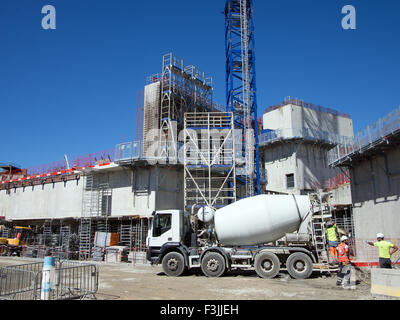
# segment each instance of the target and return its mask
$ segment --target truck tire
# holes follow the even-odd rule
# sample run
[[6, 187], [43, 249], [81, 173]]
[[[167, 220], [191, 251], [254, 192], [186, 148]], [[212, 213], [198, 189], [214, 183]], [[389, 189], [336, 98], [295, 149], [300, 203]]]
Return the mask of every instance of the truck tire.
[[186, 268], [184, 259], [183, 255], [177, 252], [171, 252], [167, 254], [166, 254], [162, 260], [162, 264], [163, 270], [166, 275], [170, 277], [177, 277], [181, 276], [184, 272]]
[[210, 252], [205, 255], [201, 262], [201, 267], [202, 271], [205, 276], [214, 278], [219, 277], [220, 277], [224, 274], [226, 270], [226, 266], [225, 259], [220, 253], [214, 252]]
[[279, 259], [276, 254], [275, 254], [271, 252], [261, 252], [256, 255], [254, 265], [256, 272], [259, 276], [259, 277], [269, 279], [273, 278], [277, 276], [280, 270], [280, 263]]
[[3, 245], [1, 246], [0, 247], [0, 256], [7, 256], [8, 252], [8, 250], [7, 246]]
[[288, 272], [292, 278], [297, 279], [306, 279], [310, 277], [313, 271], [313, 263], [311, 259], [307, 254], [299, 252], [298, 252], [291, 254], [287, 260], [286, 265]]

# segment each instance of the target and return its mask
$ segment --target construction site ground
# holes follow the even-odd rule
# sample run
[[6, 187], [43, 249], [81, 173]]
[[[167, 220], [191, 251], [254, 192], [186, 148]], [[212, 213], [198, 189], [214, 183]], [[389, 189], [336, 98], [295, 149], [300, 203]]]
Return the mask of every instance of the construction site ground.
[[[99, 266], [99, 289], [96, 295], [97, 300], [239, 300], [372, 300], [370, 292], [370, 284], [368, 274], [360, 271], [356, 271], [358, 281], [355, 290], [346, 290], [336, 286], [336, 274], [326, 275], [315, 272], [310, 279], [300, 280], [291, 279], [284, 270], [274, 279], [260, 279], [255, 272], [250, 270], [244, 271], [234, 270], [220, 278], [207, 278], [199, 271], [191, 272], [184, 276], [177, 278], [167, 277], [163, 272], [161, 266], [135, 265], [128, 263], [116, 263], [92, 262]], [[40, 261], [35, 259], [12, 257], [0, 257], [0, 268], [7, 265], [22, 264]]]

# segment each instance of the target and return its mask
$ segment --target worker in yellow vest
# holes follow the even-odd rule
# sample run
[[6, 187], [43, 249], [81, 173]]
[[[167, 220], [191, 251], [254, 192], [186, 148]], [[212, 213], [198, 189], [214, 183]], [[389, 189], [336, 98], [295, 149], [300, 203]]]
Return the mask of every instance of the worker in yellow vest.
[[[367, 242], [369, 245], [377, 247], [379, 251], [379, 260], [380, 268], [391, 269], [392, 269], [392, 264], [391, 257], [394, 253], [398, 251], [398, 247], [392, 243], [384, 240], [384, 234], [380, 233], [377, 234], [377, 239], [378, 241], [374, 243], [372, 242]], [[391, 253], [391, 251], [392, 247], [393, 249]]]
[[329, 221], [326, 226], [325, 231], [329, 249], [330, 257], [330, 263], [333, 264], [337, 264], [338, 262], [337, 249], [336, 249], [339, 244], [338, 238], [339, 234], [342, 235], [346, 235], [347, 237], [347, 233], [343, 230], [337, 227], [336, 223]]

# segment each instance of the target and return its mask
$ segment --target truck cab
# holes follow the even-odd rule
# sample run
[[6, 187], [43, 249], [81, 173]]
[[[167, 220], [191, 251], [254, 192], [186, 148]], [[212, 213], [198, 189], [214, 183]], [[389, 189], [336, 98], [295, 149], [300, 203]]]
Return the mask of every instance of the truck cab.
[[190, 219], [188, 214], [181, 210], [164, 210], [153, 213], [153, 222], [148, 234], [146, 242], [147, 242], [147, 260], [153, 263], [160, 263], [159, 258], [168, 247], [186, 245], [190, 243]]

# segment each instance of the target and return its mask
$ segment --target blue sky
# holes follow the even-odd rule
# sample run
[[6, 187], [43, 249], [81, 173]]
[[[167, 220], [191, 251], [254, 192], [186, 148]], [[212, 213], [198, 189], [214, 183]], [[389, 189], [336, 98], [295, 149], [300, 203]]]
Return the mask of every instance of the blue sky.
[[[131, 0], [0, 0], [0, 95], [2, 142], [0, 162], [12, 161], [23, 166], [30, 166], [60, 160], [67, 154], [71, 157], [112, 148], [120, 141], [134, 140], [136, 95], [143, 87], [147, 76], [161, 71], [161, 56], [171, 51], [214, 77], [215, 101], [225, 103], [224, 18], [222, 14], [225, 0], [163, 0], [141, 1]], [[396, 0], [255, 0], [257, 79], [259, 113], [290, 96], [351, 114], [356, 132], [393, 110], [400, 104], [399, 76], [400, 66], [399, 61], [400, 2]], [[341, 26], [341, 8], [349, 3], [357, 9], [357, 30], [343, 30]], [[57, 30], [42, 30], [42, 7], [48, 4], [54, 5], [57, 11]]]

